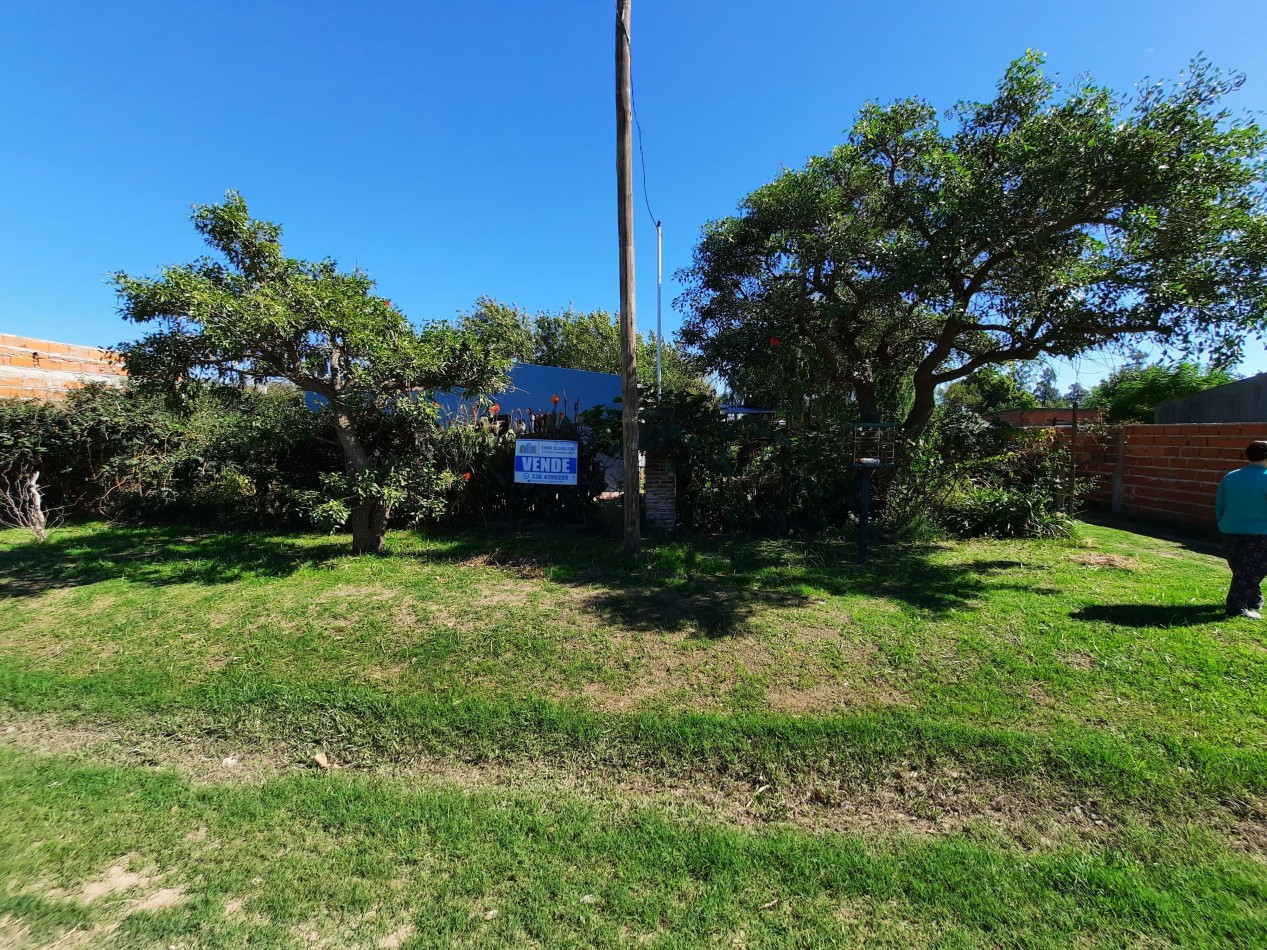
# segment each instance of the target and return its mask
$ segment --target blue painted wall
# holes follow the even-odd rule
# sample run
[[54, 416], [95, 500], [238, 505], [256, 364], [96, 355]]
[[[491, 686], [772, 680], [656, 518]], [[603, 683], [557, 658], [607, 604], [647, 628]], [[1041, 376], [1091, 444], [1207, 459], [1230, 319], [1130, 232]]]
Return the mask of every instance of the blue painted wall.
[[[521, 363], [515, 363], [510, 372], [511, 384], [509, 389], [494, 396], [493, 401], [500, 405], [500, 413], [507, 416], [518, 410], [524, 413], [547, 413], [555, 409], [550, 397], [558, 394], [560, 401], [557, 408], [572, 418], [578, 413], [599, 406], [614, 406], [621, 393], [621, 381], [618, 375], [575, 370]], [[444, 393], [435, 397], [446, 413], [456, 413], [465, 396], [459, 393]]]
[[[509, 415], [518, 410], [525, 414], [552, 412], [555, 407], [551, 400], [554, 395], [559, 395], [558, 411], [566, 411], [568, 418], [574, 418], [576, 413], [600, 406], [615, 406], [621, 393], [621, 380], [618, 375], [527, 364], [515, 363], [510, 372], [511, 388], [494, 396], [493, 401], [499, 404], [501, 414]], [[465, 394], [458, 392], [436, 394], [445, 415], [457, 414], [465, 399]], [[325, 398], [312, 393], [305, 393], [305, 402], [312, 409], [325, 403]]]

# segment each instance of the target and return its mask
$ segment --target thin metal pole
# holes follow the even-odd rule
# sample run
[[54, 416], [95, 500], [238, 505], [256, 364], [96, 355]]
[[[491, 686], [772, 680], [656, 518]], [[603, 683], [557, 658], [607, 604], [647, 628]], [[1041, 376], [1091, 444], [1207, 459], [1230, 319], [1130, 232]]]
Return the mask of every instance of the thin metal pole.
[[631, 43], [629, 29], [631, 0], [618, 0], [616, 28], [616, 108], [620, 305], [622, 372], [622, 413], [624, 496], [624, 549], [628, 555], [637, 555], [640, 548], [640, 482], [638, 417], [639, 413], [636, 362], [635, 271], [632, 152]]
[[657, 239], [657, 304], [656, 337], [657, 344], [656, 353], [656, 369], [657, 399], [662, 398], [662, 360], [663, 346], [662, 323], [662, 228], [661, 221], [656, 221]]
[[863, 467], [860, 471], [861, 480], [860, 485], [859, 522], [857, 543], [859, 564], [867, 564], [870, 521], [870, 508], [872, 484], [872, 469]]

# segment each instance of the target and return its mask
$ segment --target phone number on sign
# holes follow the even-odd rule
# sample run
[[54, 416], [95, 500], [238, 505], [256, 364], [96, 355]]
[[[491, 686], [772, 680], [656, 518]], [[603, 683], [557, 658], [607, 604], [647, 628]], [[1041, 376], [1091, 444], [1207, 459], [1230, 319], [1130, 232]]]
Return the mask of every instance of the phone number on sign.
[[523, 483], [544, 483], [575, 484], [576, 476], [570, 473], [554, 473], [524, 472], [516, 472], [517, 480]]

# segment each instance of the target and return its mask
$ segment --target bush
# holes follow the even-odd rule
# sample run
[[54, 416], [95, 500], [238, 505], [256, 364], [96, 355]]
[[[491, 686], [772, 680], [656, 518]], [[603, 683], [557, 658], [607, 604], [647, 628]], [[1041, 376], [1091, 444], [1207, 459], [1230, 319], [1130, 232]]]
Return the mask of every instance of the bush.
[[375, 464], [355, 479], [347, 477], [328, 411], [306, 405], [301, 391], [277, 385], [264, 392], [221, 386], [201, 386], [177, 398], [130, 387], [89, 386], [57, 404], [0, 399], [0, 477], [40, 472], [50, 506], [64, 506], [71, 514], [143, 521], [177, 521], [254, 527], [314, 525], [324, 530], [340, 530], [357, 500], [369, 493], [391, 504], [393, 523], [414, 526], [452, 525], [469, 519], [502, 520], [529, 518], [578, 521], [588, 517], [590, 503], [603, 490], [602, 475], [595, 466], [598, 445], [586, 429], [567, 419], [548, 423], [533, 437], [576, 439], [581, 446], [578, 489], [513, 485], [514, 434], [495, 424], [484, 409], [442, 421], [434, 404], [402, 399], [385, 406], [368, 401], [357, 409], [357, 421]]
[[[1053, 434], [1045, 430], [1023, 430], [989, 422], [961, 407], [943, 406], [922, 438], [905, 446], [887, 498], [886, 517], [893, 530], [906, 536], [927, 537], [935, 534], [959, 537], [1060, 537], [1068, 535], [1074, 523], [1066, 512], [1070, 492], [1068, 452]], [[1079, 483], [1071, 487], [1079, 495], [1087, 486]]]
[[[716, 395], [669, 393], [642, 402], [640, 444], [646, 451], [666, 454], [676, 465], [679, 520], [683, 527], [705, 532], [754, 531], [808, 535], [856, 528], [861, 477], [846, 448], [854, 436], [850, 423], [819, 420], [814, 427], [788, 425], [771, 415], [726, 419]], [[873, 472], [873, 523], [877, 529], [899, 539], [922, 540], [950, 536], [1050, 536], [1067, 531], [1070, 520], [1060, 511], [1067, 494], [1067, 456], [1047, 440], [989, 422], [963, 406], [944, 406], [931, 427], [916, 441], [897, 436], [896, 467]], [[601, 410], [586, 418], [614, 455], [620, 452], [619, 410]]]
[[[794, 483], [790, 476], [794, 449], [782, 426], [772, 417], [761, 416], [727, 419], [716, 394], [691, 391], [665, 391], [659, 399], [645, 386], [640, 395], [640, 450], [669, 459], [675, 468], [679, 525], [702, 532], [779, 531], [780, 521], [786, 525]], [[583, 414], [583, 424], [591, 433], [599, 451], [618, 457], [622, 451], [621, 410], [604, 408]]]
[[[581, 450], [577, 489], [513, 484], [514, 435], [481, 409], [442, 421], [435, 405], [404, 398], [386, 406], [369, 402], [356, 409], [358, 427], [376, 464], [353, 480], [346, 475], [327, 412], [309, 408], [295, 389], [275, 387], [265, 393], [220, 386], [199, 388], [177, 401], [136, 389], [93, 386], [74, 393], [61, 405], [0, 400], [0, 476], [40, 471], [49, 506], [117, 519], [186, 521], [243, 526], [310, 524], [338, 531], [359, 499], [371, 494], [391, 506], [393, 523], [414, 526], [455, 525], [471, 521], [589, 521], [604, 485], [599, 456], [620, 454], [620, 411], [607, 408], [584, 414], [581, 421], [547, 419], [533, 437], [576, 439]], [[697, 531], [815, 534], [856, 526], [859, 474], [847, 454], [848, 427], [826, 421], [815, 428], [791, 428], [769, 415], [727, 420], [715, 395], [671, 392], [643, 403], [641, 440], [645, 451], [667, 455], [676, 465], [680, 523]], [[921, 438], [899, 446], [897, 467], [874, 474], [873, 509], [877, 528], [892, 536], [917, 540], [938, 536], [1052, 536], [1066, 532], [1067, 456], [1051, 439], [989, 423], [962, 408], [944, 407]]]
[[333, 464], [333, 447], [325, 443], [320, 420], [304, 406], [300, 394], [292, 389], [261, 393], [217, 386], [201, 389], [176, 402], [132, 387], [114, 388], [94, 385], [74, 392], [62, 403], [32, 403], [0, 399], [0, 473], [33, 466], [42, 472], [52, 502], [72, 513], [127, 519], [200, 520], [226, 524], [295, 523], [299, 517], [295, 492], [318, 485], [319, 473]]
[[1068, 537], [1073, 527], [1073, 518], [1053, 506], [1051, 497], [1014, 486], [987, 486], [969, 488], [948, 513], [948, 526], [960, 537], [1030, 538], [1047, 538]]

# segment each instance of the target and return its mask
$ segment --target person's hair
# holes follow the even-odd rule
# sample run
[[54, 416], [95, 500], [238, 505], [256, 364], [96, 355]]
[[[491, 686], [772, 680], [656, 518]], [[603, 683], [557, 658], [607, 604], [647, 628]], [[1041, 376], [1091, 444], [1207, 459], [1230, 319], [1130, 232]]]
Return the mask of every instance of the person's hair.
[[1267, 460], [1267, 441], [1258, 440], [1251, 443], [1245, 448], [1245, 457], [1252, 462]]

